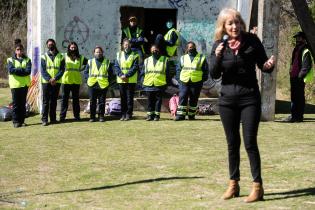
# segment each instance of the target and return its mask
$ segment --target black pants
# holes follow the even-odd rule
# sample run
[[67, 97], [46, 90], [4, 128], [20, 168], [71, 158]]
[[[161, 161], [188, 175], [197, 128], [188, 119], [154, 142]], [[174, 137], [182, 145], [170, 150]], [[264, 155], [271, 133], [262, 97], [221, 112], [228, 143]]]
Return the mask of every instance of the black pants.
[[130, 116], [134, 115], [133, 114], [134, 98], [135, 89], [136, 85], [135, 83], [123, 83], [119, 84], [121, 103], [121, 111], [123, 116], [129, 115]]
[[27, 95], [28, 89], [27, 85], [26, 87], [16, 88], [12, 88], [11, 91], [13, 103], [13, 110], [12, 117], [13, 123], [18, 123], [23, 124], [25, 120], [26, 112], [26, 107], [25, 109]]
[[291, 90], [291, 111], [292, 119], [299, 120], [303, 120], [304, 111], [305, 103], [305, 84], [303, 80], [304, 79], [294, 78], [290, 78]]
[[108, 88], [100, 89], [102, 88], [94, 87], [89, 87], [89, 91], [90, 107], [90, 118], [93, 119], [94, 119], [96, 114], [96, 109], [98, 105], [99, 111], [99, 117], [104, 117], [105, 111], [105, 107], [106, 95]]
[[165, 90], [161, 90], [157, 91], [147, 91], [148, 101], [148, 105], [147, 110], [148, 110], [147, 114], [151, 116], [156, 115], [154, 116], [159, 116], [160, 114], [162, 102], [162, 98], [164, 91]]
[[48, 112], [49, 114], [50, 120], [51, 122], [55, 122], [56, 120], [56, 113], [57, 101], [59, 93], [60, 87], [60, 83], [57, 83], [57, 84], [53, 86], [49, 83], [42, 83], [43, 99], [42, 121], [44, 122], [48, 122]]
[[[178, 111], [177, 115], [181, 115], [185, 116], [186, 114], [187, 107], [189, 104], [188, 115], [191, 116], [195, 116], [197, 107], [197, 105], [201, 90], [203, 83], [201, 82], [197, 82], [199, 83], [180, 83], [179, 90], [179, 104]], [[188, 101], [189, 98], [189, 103]]]
[[240, 121], [242, 121], [242, 125], [243, 137], [246, 151], [248, 155], [250, 164], [253, 181], [262, 183], [261, 172], [261, 163], [259, 151], [257, 143], [257, 136], [261, 113], [261, 109], [260, 96], [254, 96], [241, 99], [237, 98], [230, 100], [224, 101], [224, 99], [220, 98], [221, 102], [225, 102], [219, 105], [220, 115], [224, 128], [226, 136], [228, 147], [229, 172], [231, 180], [240, 180], [240, 172], [239, 168], [240, 164], [240, 146], [241, 142], [240, 133]]
[[72, 100], [73, 114], [75, 119], [79, 119], [80, 117], [80, 112], [79, 93], [80, 85], [78, 84], [63, 84], [61, 85], [62, 93], [61, 110], [60, 115], [60, 119], [65, 119], [68, 108], [68, 104], [70, 93], [70, 91], [72, 96]]

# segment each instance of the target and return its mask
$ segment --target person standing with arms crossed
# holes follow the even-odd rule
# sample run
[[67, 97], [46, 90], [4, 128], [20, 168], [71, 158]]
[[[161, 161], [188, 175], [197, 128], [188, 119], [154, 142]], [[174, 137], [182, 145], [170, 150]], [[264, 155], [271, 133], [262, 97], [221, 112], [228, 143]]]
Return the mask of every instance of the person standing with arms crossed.
[[138, 77], [138, 73], [139, 67], [138, 65], [139, 55], [131, 50], [130, 40], [124, 38], [122, 46], [122, 51], [118, 52], [114, 67], [117, 78], [117, 82], [119, 85], [120, 94], [121, 102], [121, 111], [122, 113], [120, 121], [127, 121], [132, 119], [133, 114], [134, 94]]
[[[252, 202], [262, 200], [264, 195], [263, 184], [261, 173], [261, 163], [257, 140], [258, 129], [261, 113], [261, 98], [256, 77], [256, 64], [261, 71], [269, 73], [272, 72], [275, 63], [275, 59], [272, 55], [269, 60], [261, 42], [256, 35], [245, 32], [245, 24], [240, 14], [237, 10], [230, 8], [226, 8], [221, 11], [218, 17], [215, 32], [215, 42], [212, 48], [210, 66], [210, 74], [216, 80], [222, 76], [222, 86], [219, 99], [219, 110], [222, 123], [224, 128], [228, 146], [228, 156], [230, 180], [228, 188], [222, 197], [224, 200], [239, 196], [240, 189], [239, 185], [240, 175], [240, 146], [241, 142], [240, 131], [240, 123], [242, 122], [244, 145], [249, 158], [251, 171], [253, 179], [252, 189], [250, 195], [244, 199], [245, 202]], [[224, 35], [229, 35], [225, 42], [221, 41]]]
[[9, 84], [11, 91], [13, 104], [12, 117], [13, 124], [14, 128], [20, 127], [25, 124], [26, 108], [25, 108], [28, 89], [30, 85], [31, 79], [30, 75], [31, 73], [31, 65], [32, 67], [31, 60], [24, 53], [24, 48], [22, 44], [20, 39], [15, 39], [15, 51], [13, 56], [7, 59], [7, 64], [9, 79]]
[[47, 127], [48, 123], [48, 112], [49, 114], [51, 124], [57, 123], [56, 118], [56, 113], [57, 101], [59, 93], [61, 78], [64, 72], [65, 66], [65, 61], [63, 56], [57, 49], [55, 40], [51, 39], [47, 39], [46, 44], [48, 50], [45, 54], [41, 56], [41, 79], [43, 95], [42, 125]]
[[61, 79], [62, 83], [61, 87], [62, 91], [62, 96], [60, 116], [60, 122], [64, 122], [66, 118], [66, 114], [68, 109], [68, 104], [70, 92], [72, 96], [72, 102], [74, 119], [78, 121], [80, 120], [80, 108], [79, 95], [80, 85], [82, 84], [82, 80], [81, 71], [87, 63], [88, 60], [82, 55], [79, 54], [78, 45], [74, 42], [69, 42], [67, 53], [64, 55], [65, 61], [65, 71]]

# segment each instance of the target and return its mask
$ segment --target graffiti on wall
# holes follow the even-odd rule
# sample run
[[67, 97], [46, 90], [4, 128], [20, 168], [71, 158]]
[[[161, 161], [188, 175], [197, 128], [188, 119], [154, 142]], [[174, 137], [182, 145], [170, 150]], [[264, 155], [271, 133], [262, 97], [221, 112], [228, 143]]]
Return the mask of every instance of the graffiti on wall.
[[72, 20], [65, 26], [64, 33], [64, 39], [62, 43], [63, 47], [67, 47], [66, 46], [70, 41], [74, 41], [79, 45], [80, 45], [84, 43], [88, 40], [90, 34], [90, 30], [87, 24], [77, 16], [74, 16]]

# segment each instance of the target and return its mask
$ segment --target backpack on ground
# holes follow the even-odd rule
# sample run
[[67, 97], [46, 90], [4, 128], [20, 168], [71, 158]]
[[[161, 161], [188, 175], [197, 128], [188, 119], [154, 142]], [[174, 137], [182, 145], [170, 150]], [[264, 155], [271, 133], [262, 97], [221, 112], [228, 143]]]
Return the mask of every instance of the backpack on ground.
[[111, 115], [121, 115], [121, 103], [120, 99], [113, 99], [109, 102], [108, 107], [108, 114]]
[[8, 121], [12, 120], [12, 108], [4, 106], [0, 108], [0, 121]]
[[172, 117], [175, 117], [176, 115], [177, 110], [179, 102], [179, 96], [176, 94], [175, 94], [170, 98], [169, 103], [169, 110], [171, 114]]

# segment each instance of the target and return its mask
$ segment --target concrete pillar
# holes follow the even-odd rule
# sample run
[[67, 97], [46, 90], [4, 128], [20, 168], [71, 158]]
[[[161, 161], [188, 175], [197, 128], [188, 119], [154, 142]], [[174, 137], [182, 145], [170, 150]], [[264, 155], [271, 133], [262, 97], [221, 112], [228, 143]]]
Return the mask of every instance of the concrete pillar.
[[238, 0], [237, 6], [237, 10], [241, 13], [243, 19], [244, 19], [246, 26], [246, 30], [249, 31], [250, 22], [252, 9], [253, 0]]
[[[258, 35], [262, 41], [266, 51], [268, 58], [272, 55], [277, 56], [278, 50], [278, 44], [279, 24], [280, 6], [278, 0], [260, 0], [258, 6]], [[261, 89], [262, 103], [262, 114], [261, 121], [270, 121], [274, 120], [275, 111], [276, 89], [276, 71], [277, 73], [276, 66], [274, 70], [271, 74], [259, 72], [258, 74], [259, 84]]]

